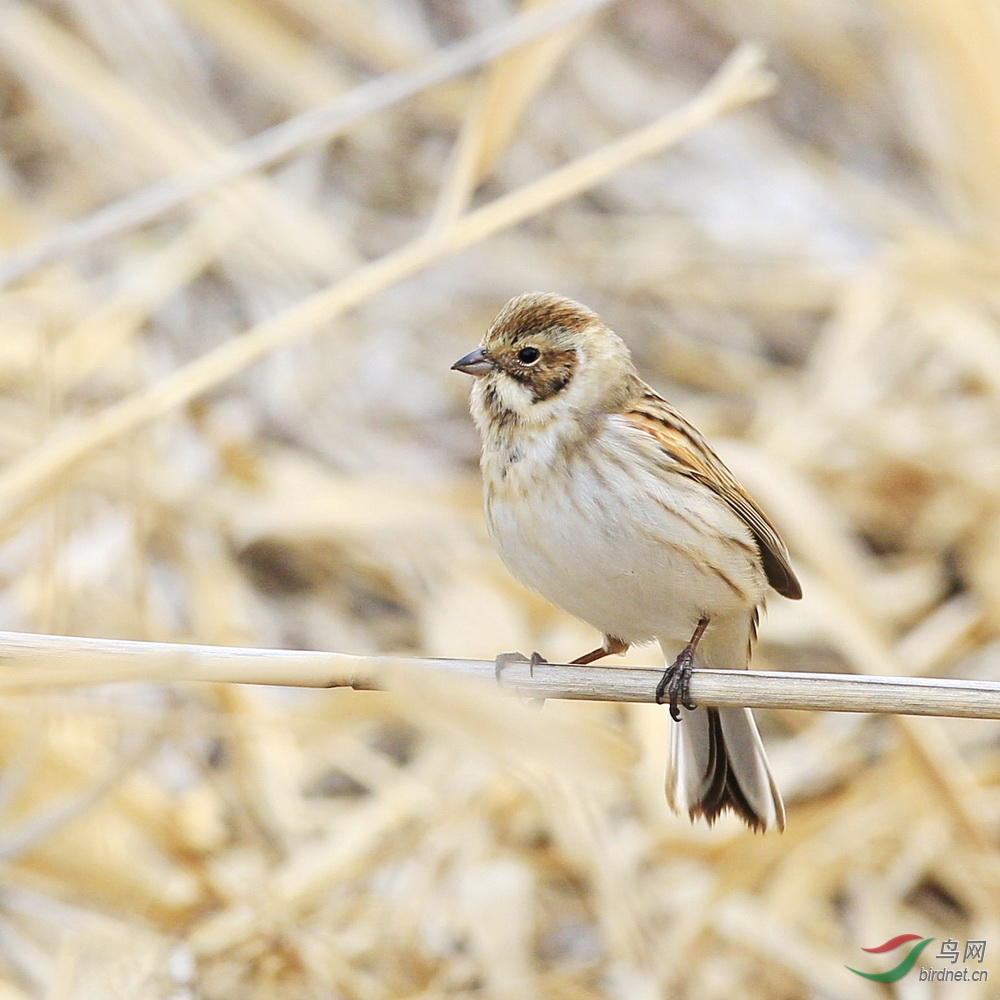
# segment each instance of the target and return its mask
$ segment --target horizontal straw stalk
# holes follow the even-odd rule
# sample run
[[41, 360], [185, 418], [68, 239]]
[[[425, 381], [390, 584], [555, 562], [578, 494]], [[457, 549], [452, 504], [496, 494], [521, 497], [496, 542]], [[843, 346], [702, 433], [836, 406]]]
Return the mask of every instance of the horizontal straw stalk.
[[[498, 677], [502, 686], [528, 698], [653, 703], [662, 668], [508, 662], [497, 672], [495, 661], [351, 655], [333, 652], [262, 649], [0, 632], [0, 689], [71, 686], [115, 682], [190, 681], [365, 690], [391, 689], [394, 672], [428, 670], [493, 681]], [[693, 672], [690, 689], [693, 701], [704, 705], [1000, 719], [1000, 682], [938, 678], [900, 678], [795, 672], [738, 671], [698, 669]]]

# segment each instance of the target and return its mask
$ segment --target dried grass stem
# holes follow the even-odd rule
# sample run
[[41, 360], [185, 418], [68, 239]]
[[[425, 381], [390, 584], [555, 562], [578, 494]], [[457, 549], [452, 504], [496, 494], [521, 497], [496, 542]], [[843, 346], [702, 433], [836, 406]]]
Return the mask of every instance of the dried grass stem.
[[36, 243], [11, 255], [0, 267], [0, 288], [64, 253], [116, 236], [153, 220], [219, 184], [272, 165], [309, 146], [331, 140], [357, 122], [436, 85], [469, 72], [508, 51], [550, 33], [607, 5], [612, 0], [565, 0], [561, 3], [524, 13], [504, 23], [442, 49], [418, 66], [381, 76], [327, 102], [280, 123], [225, 150], [192, 170], [164, 178], [77, 220], [65, 224]]
[[[340, 653], [226, 647], [0, 632], [0, 689], [71, 686], [126, 681], [195, 681], [364, 690], [391, 688], [394, 672], [429, 670], [494, 681], [494, 661], [349, 655]], [[691, 692], [696, 703], [719, 706], [1000, 719], [1000, 682], [943, 678], [858, 676], [797, 672], [736, 671], [697, 669], [692, 677]], [[652, 703], [661, 670], [655, 667], [582, 666], [514, 662], [502, 668], [501, 685], [525, 698]]]

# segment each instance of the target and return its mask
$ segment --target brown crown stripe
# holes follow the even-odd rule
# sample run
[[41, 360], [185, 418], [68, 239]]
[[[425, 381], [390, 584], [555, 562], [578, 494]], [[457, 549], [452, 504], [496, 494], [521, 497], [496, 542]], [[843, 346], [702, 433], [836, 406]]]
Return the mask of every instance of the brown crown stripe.
[[495, 323], [490, 333], [491, 338], [502, 338], [505, 342], [515, 343], [553, 328], [571, 333], [581, 331], [594, 322], [594, 317], [561, 302], [544, 302], [536, 300], [518, 303], [509, 315], [501, 315]]

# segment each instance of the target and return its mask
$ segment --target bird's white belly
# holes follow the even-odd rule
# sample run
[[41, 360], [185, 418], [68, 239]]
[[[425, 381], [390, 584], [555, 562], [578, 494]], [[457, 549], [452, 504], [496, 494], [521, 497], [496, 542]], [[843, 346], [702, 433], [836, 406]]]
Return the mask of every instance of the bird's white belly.
[[607, 634], [633, 643], [665, 638], [686, 642], [701, 616], [714, 618], [740, 608], [751, 609], [762, 601], [767, 584], [749, 531], [743, 521], [705, 486], [679, 476], [666, 483], [661, 475], [639, 468], [627, 479], [616, 466], [599, 476], [590, 462], [581, 458], [569, 463], [563, 475], [521, 463], [508, 467], [505, 479], [486, 484], [488, 529], [503, 560], [517, 578], [559, 607]]

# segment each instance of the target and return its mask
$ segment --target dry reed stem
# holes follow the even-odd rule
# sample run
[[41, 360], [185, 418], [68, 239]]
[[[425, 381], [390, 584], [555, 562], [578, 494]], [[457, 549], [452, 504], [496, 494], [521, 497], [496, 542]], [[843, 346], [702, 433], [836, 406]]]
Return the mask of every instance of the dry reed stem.
[[[532, 11], [439, 51], [420, 66], [379, 77], [316, 108], [312, 108], [230, 148], [219, 151], [182, 174], [173, 175], [60, 228], [35, 245], [16, 252], [0, 265], [0, 288], [57, 257], [145, 224], [213, 187], [272, 164], [305, 147], [334, 138], [354, 124], [405, 99], [483, 65], [499, 55], [545, 35], [607, 5], [613, 0], [567, 0]], [[27, 37], [46, 22], [16, 4], [7, 2], [0, 9], [24, 19]], [[133, 111], [127, 95], [116, 95], [115, 106], [124, 105], [123, 115]], [[86, 84], [86, 75], [78, 75], [77, 80]], [[46, 26], [49, 37], [55, 30]]]
[[127, 775], [149, 756], [155, 745], [155, 739], [144, 739], [135, 749], [121, 755], [103, 774], [77, 794], [68, 797], [65, 801], [59, 800], [13, 827], [6, 827], [0, 835], [0, 861], [7, 863], [29, 850], [57, 830], [93, 808], [100, 798], [116, 788]]
[[754, 45], [739, 46], [699, 94], [680, 109], [554, 171], [357, 270], [342, 281], [303, 300], [283, 312], [219, 346], [153, 385], [52, 436], [0, 473], [0, 505], [8, 524], [49, 487], [52, 481], [110, 443], [218, 385], [276, 349], [311, 332], [379, 292], [456, 253], [588, 189], [630, 165], [665, 150], [725, 114], [771, 93], [775, 78], [763, 67], [763, 53]]
[[[495, 661], [381, 656], [358, 656], [331, 652], [274, 650], [0, 632], [0, 689], [59, 687], [130, 681], [188, 681], [328, 688], [346, 687], [361, 691], [391, 688], [394, 670], [431, 671], [497, 681]], [[991, 719], [1000, 719], [1000, 682], [948, 678], [856, 676], [799, 672], [734, 671], [698, 669], [694, 671], [690, 688], [695, 702], [705, 705]], [[534, 665], [512, 659], [499, 669], [499, 684], [525, 698], [652, 703], [662, 668], [582, 666], [549, 663]]]
[[[67, 105], [97, 117], [113, 134], [126, 138], [139, 170], [161, 172], [164, 164], [174, 170], [197, 171], [206, 158], [225, 156], [225, 150], [207, 127], [189, 119], [179, 120], [168, 104], [153, 103], [111, 73], [85, 45], [41, 10], [29, 5], [13, 3], [3, 6], [0, 21], [0, 50], [30, 85], [42, 93], [61, 92]], [[221, 202], [254, 233], [253, 252], [270, 256], [279, 248], [304, 271], [331, 279], [356, 257], [342, 236], [324, 219], [306, 209], [265, 177], [248, 176], [240, 169], [233, 185], [211, 193], [212, 198]], [[86, 218], [78, 225], [87, 230]], [[160, 190], [156, 185], [144, 192]]]
[[995, 179], [1000, 160], [1000, 96], [995, 85], [994, 70], [1000, 51], [996, 9], [977, 0], [920, 0], [914, 3], [900, 3], [894, 0], [892, 6], [897, 17], [913, 26], [917, 38], [942, 86], [943, 97], [948, 101], [955, 144], [949, 162], [939, 162], [934, 165], [944, 175], [954, 173], [961, 182], [965, 202], [959, 206], [969, 231], [986, 244], [995, 246], [1000, 235], [1000, 206]]
[[[466, 211], [476, 189], [513, 136], [522, 117], [538, 94], [548, 82], [569, 49], [588, 27], [589, 21], [581, 18], [532, 43], [505, 54], [491, 63], [469, 104], [464, 124], [457, 141], [449, 174], [442, 185], [429, 227], [431, 232], [447, 227]], [[529, 0], [522, 5], [523, 9], [547, 5], [551, 0]]]
[[324, 59], [305, 39], [297, 38], [284, 29], [279, 18], [266, 8], [244, 4], [238, 6], [226, 0], [180, 0], [180, 8], [230, 55], [241, 64], [251, 68], [252, 73], [273, 83], [289, 100], [294, 107], [313, 108], [318, 101], [330, 101], [351, 88], [351, 77], [328, 59]]

